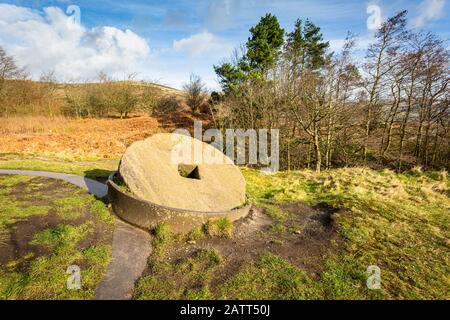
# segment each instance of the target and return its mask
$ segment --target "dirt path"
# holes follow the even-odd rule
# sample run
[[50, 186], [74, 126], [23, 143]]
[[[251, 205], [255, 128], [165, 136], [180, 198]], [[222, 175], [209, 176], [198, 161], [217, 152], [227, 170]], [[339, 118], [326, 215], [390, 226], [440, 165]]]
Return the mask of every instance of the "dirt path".
[[[130, 299], [135, 282], [140, 276], [146, 266], [147, 259], [152, 250], [151, 245], [151, 238], [150, 234], [121, 221], [117, 221], [113, 236], [112, 251], [112, 260], [109, 265], [106, 274], [99, 285], [96, 290], [96, 299], [103, 300], [121, 300]], [[60, 173], [41, 171], [17, 170], [8, 170], [0, 169], [0, 174], [10, 174], [34, 176], [38, 176], [56, 179], [63, 180], [86, 190], [97, 197], [102, 198], [107, 195], [107, 186], [100, 182], [84, 177], [71, 174]]]

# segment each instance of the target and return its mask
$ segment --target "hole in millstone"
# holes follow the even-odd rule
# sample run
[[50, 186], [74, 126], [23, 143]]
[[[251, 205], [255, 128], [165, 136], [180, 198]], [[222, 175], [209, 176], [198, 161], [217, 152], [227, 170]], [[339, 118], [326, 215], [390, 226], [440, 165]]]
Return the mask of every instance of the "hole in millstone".
[[178, 167], [178, 171], [180, 175], [181, 176], [185, 178], [194, 179], [200, 180], [200, 176], [198, 166], [196, 165], [179, 164]]

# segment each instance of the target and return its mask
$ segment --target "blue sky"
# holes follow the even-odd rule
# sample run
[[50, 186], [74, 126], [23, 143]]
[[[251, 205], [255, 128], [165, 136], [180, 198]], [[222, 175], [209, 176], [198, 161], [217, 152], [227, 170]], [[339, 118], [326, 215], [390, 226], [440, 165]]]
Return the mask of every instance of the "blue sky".
[[[367, 26], [367, 6], [376, 5], [380, 10], [381, 18], [385, 18], [405, 8], [409, 11], [410, 26], [434, 31], [444, 38], [449, 38], [450, 25], [447, 0], [413, 0], [346, 1], [324, 0], [315, 1], [299, 0], [236, 0], [122, 1], [103, 0], [99, 1], [42, 0], [0, 1], [0, 45], [16, 57], [18, 63], [26, 67], [32, 76], [36, 78], [43, 72], [53, 70], [62, 81], [75, 81], [84, 78], [92, 78], [100, 69], [119, 77], [126, 73], [137, 72], [137, 78], [156, 81], [179, 88], [186, 82], [191, 72], [199, 74], [212, 90], [218, 86], [211, 66], [230, 56], [232, 49], [247, 40], [249, 28], [258, 22], [259, 18], [267, 12], [275, 13], [284, 29], [291, 30], [296, 18], [308, 18], [321, 27], [325, 38], [331, 42], [333, 49], [338, 50], [348, 30], [358, 35], [362, 48], [370, 41], [372, 32]], [[80, 7], [80, 26], [63, 24], [64, 19], [74, 19], [73, 12], [65, 12], [71, 4]]]

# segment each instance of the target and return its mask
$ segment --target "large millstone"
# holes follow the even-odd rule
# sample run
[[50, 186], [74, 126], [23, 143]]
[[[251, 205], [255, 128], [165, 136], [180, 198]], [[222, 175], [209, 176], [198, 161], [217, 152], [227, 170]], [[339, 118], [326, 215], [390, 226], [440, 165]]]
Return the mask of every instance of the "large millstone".
[[144, 140], [133, 143], [125, 152], [121, 160], [119, 171], [121, 176], [131, 192], [140, 198], [167, 207], [198, 211], [227, 211], [241, 206], [246, 202], [245, 187], [245, 181], [240, 171], [229, 158], [212, 146], [185, 135], [164, 133], [154, 135]]

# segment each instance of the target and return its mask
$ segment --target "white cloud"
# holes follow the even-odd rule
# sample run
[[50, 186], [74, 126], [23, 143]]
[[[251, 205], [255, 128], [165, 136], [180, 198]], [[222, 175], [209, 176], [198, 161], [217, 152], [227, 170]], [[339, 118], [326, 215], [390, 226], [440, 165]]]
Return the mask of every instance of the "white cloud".
[[38, 20], [42, 20], [38, 13], [35, 11], [27, 8], [6, 4], [0, 4], [0, 21], [3, 22], [12, 23], [18, 21], [25, 21], [31, 19]]
[[224, 42], [224, 40], [212, 34], [205, 30], [200, 33], [194, 34], [187, 38], [180, 39], [173, 42], [173, 49], [177, 52], [187, 53], [189, 56], [194, 57], [204, 54], [222, 53], [227, 51], [230, 49], [230, 45]]
[[75, 80], [95, 77], [99, 71], [105, 71], [112, 75], [121, 75], [127, 72], [134, 71], [140, 60], [148, 57], [150, 49], [146, 40], [129, 30], [123, 31], [114, 27], [102, 26], [89, 29], [77, 23], [74, 18], [66, 15], [59, 8], [53, 7], [44, 8], [42, 13], [31, 9], [5, 4], [0, 4], [0, 45], [4, 47], [9, 54], [13, 55], [21, 66], [25, 66], [32, 76], [39, 77], [41, 73], [53, 70], [60, 80]]
[[413, 26], [419, 28], [424, 26], [427, 22], [435, 20], [441, 18], [444, 12], [444, 8], [446, 0], [424, 0], [419, 4], [418, 10], [420, 13], [413, 21]]

